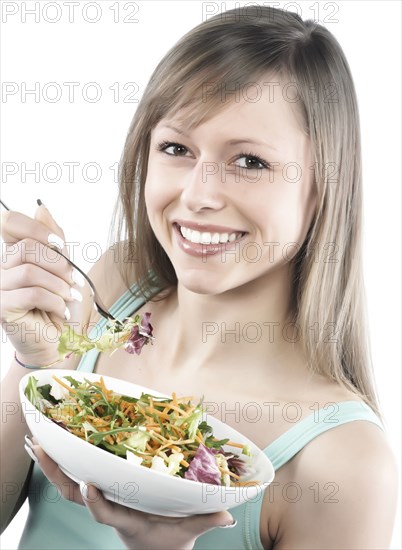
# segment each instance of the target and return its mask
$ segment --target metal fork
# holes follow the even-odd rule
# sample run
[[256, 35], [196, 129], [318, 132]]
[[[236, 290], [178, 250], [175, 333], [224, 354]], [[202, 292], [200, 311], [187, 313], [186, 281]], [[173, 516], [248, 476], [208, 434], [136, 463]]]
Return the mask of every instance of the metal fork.
[[[60, 250], [56, 245], [48, 244], [47, 246], [58, 253], [61, 256], [73, 267], [83, 276], [88, 283], [91, 289], [93, 294], [94, 306], [101, 316], [113, 322], [122, 323], [112, 315], [108, 310], [102, 301], [93, 283], [86, 273], [81, 270], [76, 264], [63, 254]], [[4, 202], [0, 198], [0, 203], [6, 210], [10, 211], [10, 207], [9, 209]]]

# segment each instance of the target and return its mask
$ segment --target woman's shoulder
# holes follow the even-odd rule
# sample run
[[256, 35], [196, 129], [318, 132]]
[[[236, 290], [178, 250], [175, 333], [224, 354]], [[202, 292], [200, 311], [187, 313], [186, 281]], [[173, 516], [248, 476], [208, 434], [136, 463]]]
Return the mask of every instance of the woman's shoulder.
[[[128, 261], [127, 250], [127, 243], [123, 241], [113, 245], [106, 250], [92, 267], [88, 273], [104, 303], [109, 309], [127, 292], [134, 287], [138, 279], [135, 261]], [[91, 322], [97, 322], [101, 317], [94, 308], [91, 313]], [[160, 294], [153, 297], [152, 301], [160, 296], [163, 296], [166, 291], [161, 291]], [[156, 303], [152, 303], [152, 308], [156, 308]], [[148, 302], [147, 308], [148, 310], [151, 306]]]
[[326, 431], [313, 440], [305, 448], [299, 464], [308, 476], [312, 471], [325, 473], [329, 469], [332, 473], [337, 467], [339, 474], [368, 469], [367, 474], [375, 466], [388, 465], [394, 461], [392, 450], [386, 432], [373, 422], [363, 419], [357, 419], [335, 427]]
[[[88, 273], [96, 286], [98, 291], [103, 293], [104, 301], [108, 300], [111, 303], [105, 305], [110, 305], [114, 302], [132, 285], [136, 282], [136, 266], [135, 262], [127, 262], [127, 248], [123, 242], [119, 242], [110, 247], [105, 251], [91, 268]], [[129, 285], [127, 285], [123, 277], [125, 272]]]
[[349, 475], [353, 477], [369, 475], [375, 477], [374, 473], [377, 469], [379, 475], [394, 471], [395, 459], [385, 427], [383, 429], [374, 421], [381, 420], [367, 404], [356, 394], [346, 388], [332, 387], [327, 395], [325, 411], [330, 411], [326, 416], [313, 414], [310, 418], [327, 425], [329, 429], [318, 430], [319, 435], [313, 439], [302, 450], [298, 457], [297, 469], [307, 479], [320, 475], [327, 477], [335, 473], [346, 481]]
[[366, 420], [355, 420], [325, 431], [309, 443], [286, 468], [284, 481], [296, 483], [300, 499], [283, 500], [277, 526], [280, 542], [275, 548], [295, 547], [302, 541], [303, 547], [316, 548], [322, 547], [383, 548], [388, 547], [396, 508], [398, 471], [395, 457], [385, 432], [375, 424]]

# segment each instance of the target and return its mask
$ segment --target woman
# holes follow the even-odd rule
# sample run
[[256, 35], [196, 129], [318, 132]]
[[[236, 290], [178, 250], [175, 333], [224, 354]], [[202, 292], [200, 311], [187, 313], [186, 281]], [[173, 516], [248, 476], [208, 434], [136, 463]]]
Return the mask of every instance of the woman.
[[[233, 10], [210, 19], [186, 35], [159, 64], [138, 107], [126, 141], [120, 178], [119, 247], [110, 250], [89, 274], [107, 305], [123, 317], [137, 311], [151, 311], [157, 342], [136, 359], [120, 350], [112, 356], [88, 354], [82, 361], [72, 356], [59, 367], [90, 370], [119, 377], [167, 393], [174, 391], [204, 398], [214, 405], [212, 412], [257, 443], [271, 459], [276, 471], [275, 481], [259, 501], [217, 514], [178, 519], [143, 514], [105, 501], [92, 486], [81, 490], [27, 437], [27, 457], [21, 449], [26, 427], [14, 414], [1, 435], [15, 445], [2, 446], [6, 476], [20, 487], [27, 483], [32, 510], [19, 548], [137, 548], [384, 548], [389, 545], [394, 517], [396, 477], [394, 459], [382, 428], [366, 346], [363, 310], [360, 254], [361, 180], [359, 123], [355, 94], [348, 66], [339, 45], [326, 29], [290, 13], [260, 6]], [[82, 324], [99, 320], [84, 286], [82, 300], [73, 302], [70, 289], [79, 290], [67, 264], [50, 262], [43, 253], [38, 261], [20, 254], [7, 259], [2, 279], [2, 320], [20, 325], [65, 320]], [[43, 251], [48, 241], [65, 236], [42, 205], [34, 220], [12, 211], [4, 217], [3, 239], [22, 248], [28, 235]], [[17, 355], [4, 383], [4, 399], [17, 401], [18, 380], [27, 372], [23, 365], [43, 367], [56, 357], [55, 345], [9, 333]], [[10, 519], [24, 497], [25, 489], [13, 493], [5, 504], [5, 517]], [[243, 413], [252, 402], [261, 413], [256, 422]], [[65, 498], [51, 497], [43, 472]], [[37, 462], [31, 474], [29, 457]]]

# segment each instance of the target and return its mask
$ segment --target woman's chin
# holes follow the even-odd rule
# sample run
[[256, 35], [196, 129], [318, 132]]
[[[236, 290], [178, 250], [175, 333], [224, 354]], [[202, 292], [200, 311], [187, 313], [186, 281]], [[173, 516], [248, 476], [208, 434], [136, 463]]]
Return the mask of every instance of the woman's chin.
[[184, 270], [183, 272], [177, 273], [178, 281], [180, 286], [191, 292], [202, 295], [215, 295], [220, 294], [228, 290], [228, 284], [223, 285], [222, 277], [217, 276], [219, 274], [206, 273], [201, 270]]

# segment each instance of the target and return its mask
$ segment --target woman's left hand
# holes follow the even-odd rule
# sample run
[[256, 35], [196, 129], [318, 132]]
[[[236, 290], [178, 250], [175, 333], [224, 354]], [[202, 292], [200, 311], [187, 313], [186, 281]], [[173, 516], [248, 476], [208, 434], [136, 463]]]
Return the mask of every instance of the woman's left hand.
[[93, 486], [83, 484], [79, 485], [75, 483], [61, 471], [57, 464], [36, 444], [34, 439], [34, 443], [31, 447], [45, 476], [55, 485], [63, 497], [78, 504], [85, 505], [95, 520], [115, 528], [120, 538], [128, 549], [155, 550], [171, 549], [180, 550], [188, 550], [193, 548], [197, 537], [216, 527], [229, 527], [235, 522], [229, 512], [220, 512], [179, 518], [167, 517], [141, 512], [110, 501], [105, 499], [100, 491]]

